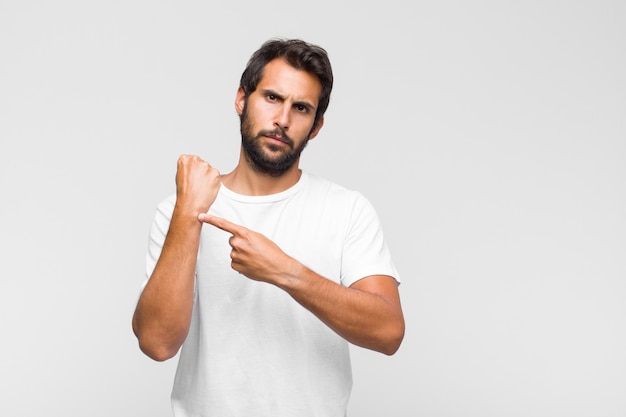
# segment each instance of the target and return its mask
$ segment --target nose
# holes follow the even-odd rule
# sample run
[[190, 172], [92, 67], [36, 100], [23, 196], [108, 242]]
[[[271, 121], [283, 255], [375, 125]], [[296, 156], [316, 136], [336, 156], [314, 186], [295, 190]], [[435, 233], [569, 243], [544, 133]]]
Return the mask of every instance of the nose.
[[274, 125], [284, 130], [288, 130], [290, 123], [290, 106], [286, 104], [282, 104], [277, 110], [275, 117]]

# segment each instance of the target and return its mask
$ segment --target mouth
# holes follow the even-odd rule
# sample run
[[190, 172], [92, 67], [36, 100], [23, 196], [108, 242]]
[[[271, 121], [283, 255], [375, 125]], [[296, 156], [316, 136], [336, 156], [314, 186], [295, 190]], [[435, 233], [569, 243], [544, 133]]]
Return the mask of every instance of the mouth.
[[262, 132], [261, 135], [262, 136], [266, 138], [271, 142], [269, 143], [285, 145], [291, 147], [293, 146], [293, 141], [287, 136], [286, 135], [275, 132]]
[[271, 135], [265, 135], [265, 137], [274, 141], [276, 141], [280, 142], [285, 143], [285, 142], [282, 137], [283, 136]]

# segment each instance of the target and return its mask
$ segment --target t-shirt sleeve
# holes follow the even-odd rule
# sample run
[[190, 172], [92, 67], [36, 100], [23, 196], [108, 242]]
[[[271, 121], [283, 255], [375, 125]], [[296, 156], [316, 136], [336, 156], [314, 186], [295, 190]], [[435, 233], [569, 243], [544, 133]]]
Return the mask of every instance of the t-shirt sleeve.
[[342, 256], [342, 264], [341, 283], [346, 287], [363, 278], [373, 275], [387, 275], [393, 277], [399, 285], [400, 279], [384, 237], [382, 227], [378, 216], [372, 204], [363, 196], [357, 193], [357, 197], [354, 201], [352, 212], [346, 235]]
[[162, 201], [157, 207], [150, 230], [148, 242], [148, 248], [146, 256], [146, 273], [141, 289], [145, 288], [160, 256], [166, 236], [168, 232], [172, 214], [174, 209], [175, 201], [175, 196], [172, 196]]

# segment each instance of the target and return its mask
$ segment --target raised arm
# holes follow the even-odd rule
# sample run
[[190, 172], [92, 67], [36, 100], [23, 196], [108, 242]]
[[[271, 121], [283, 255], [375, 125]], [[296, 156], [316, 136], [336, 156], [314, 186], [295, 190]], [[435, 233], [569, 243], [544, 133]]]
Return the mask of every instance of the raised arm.
[[405, 326], [396, 280], [390, 276], [376, 275], [365, 277], [349, 287], [343, 286], [316, 273], [285, 253], [273, 242], [263, 235], [223, 219], [205, 214], [200, 214], [199, 219], [228, 232], [233, 235], [229, 242], [232, 248], [231, 255], [233, 269], [252, 279], [273, 284], [284, 290], [338, 334], [353, 344], [390, 355], [396, 352], [400, 345], [404, 335]]
[[141, 350], [148, 356], [160, 362], [176, 355], [188, 333], [193, 306], [195, 270], [202, 223], [198, 221], [198, 214], [207, 211], [215, 199], [220, 186], [220, 176], [219, 172], [197, 156], [182, 155], [178, 160], [176, 179], [177, 196], [168, 231], [157, 263], [139, 299], [132, 321], [133, 330], [138, 339]]

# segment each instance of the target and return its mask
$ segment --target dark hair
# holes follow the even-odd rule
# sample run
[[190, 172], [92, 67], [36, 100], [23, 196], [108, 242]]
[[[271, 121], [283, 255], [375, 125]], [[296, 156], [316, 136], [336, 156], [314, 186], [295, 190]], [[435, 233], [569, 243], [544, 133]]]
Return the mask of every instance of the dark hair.
[[305, 71], [314, 75], [319, 79], [322, 89], [315, 117], [314, 128], [327, 109], [333, 84], [333, 75], [331, 65], [326, 51], [322, 48], [299, 39], [285, 39], [275, 38], [267, 41], [251, 56], [241, 77], [240, 86], [244, 91], [246, 98], [256, 90], [258, 83], [262, 77], [265, 66], [271, 61], [278, 58], [283, 58], [294, 68]]

